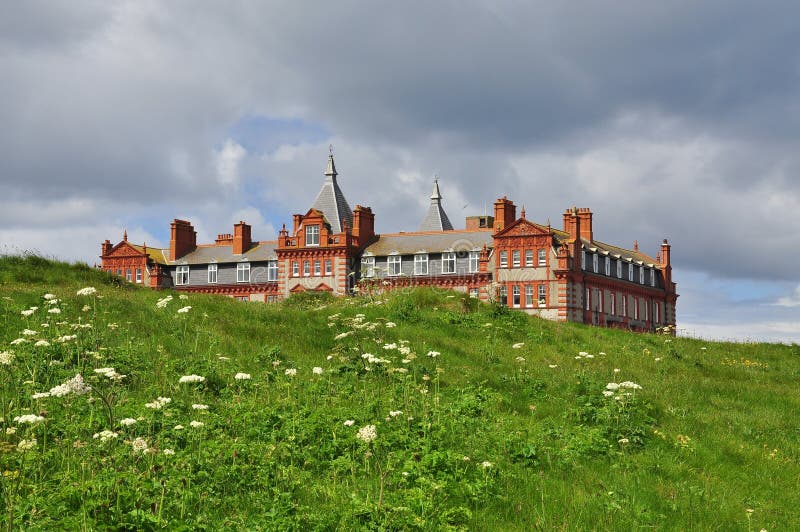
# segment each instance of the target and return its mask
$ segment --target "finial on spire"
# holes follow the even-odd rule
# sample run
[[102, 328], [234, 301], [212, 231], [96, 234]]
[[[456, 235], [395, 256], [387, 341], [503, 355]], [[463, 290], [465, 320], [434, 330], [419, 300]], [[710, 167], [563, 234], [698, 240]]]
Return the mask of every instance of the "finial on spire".
[[526, 219], [526, 210], [524, 204], [523, 205], [521, 211], [521, 217], [522, 219]]
[[434, 179], [434, 184], [432, 194], [430, 198], [433, 202], [439, 202], [442, 198], [439, 188], [438, 183], [438, 174], [435, 174]]
[[331, 143], [329, 146], [329, 155], [326, 169], [324, 175], [331, 178], [335, 178], [338, 175], [335, 167], [333, 155], [333, 147]]
[[124, 228], [123, 237], [123, 241], [127, 242], [128, 238], [127, 234], [127, 230], [125, 229]]
[[331, 144], [329, 144], [329, 154], [332, 155], [333, 155], [333, 145]]
[[638, 240], [635, 240], [634, 243], [634, 251], [638, 252], [639, 250]]
[[551, 224], [550, 217], [548, 217], [547, 220], [547, 226], [549, 230], [551, 228]]

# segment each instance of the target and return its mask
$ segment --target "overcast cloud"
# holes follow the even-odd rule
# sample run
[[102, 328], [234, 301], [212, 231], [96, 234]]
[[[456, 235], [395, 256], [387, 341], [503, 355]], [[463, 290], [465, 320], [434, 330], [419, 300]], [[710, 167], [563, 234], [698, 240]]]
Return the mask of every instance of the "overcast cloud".
[[793, 1], [737, 5], [721, 1], [653, 3], [632, 2], [338, 2], [309, 6], [296, 2], [115, 2], [76, 0], [67, 2], [29, 1], [5, 6], [0, 20], [0, 251], [33, 250], [66, 259], [96, 262], [101, 240], [118, 241], [125, 227], [131, 240], [166, 245], [171, 218], [188, 216], [206, 242], [242, 218], [254, 225], [254, 238], [271, 239], [278, 227], [311, 205], [321, 183], [328, 143], [334, 145], [341, 185], [350, 203], [373, 206], [379, 231], [414, 230], [424, 214], [434, 173], [439, 175], [446, 211], [458, 228], [464, 216], [491, 211], [493, 199], [505, 195], [526, 208], [529, 218], [559, 226], [563, 209], [575, 205], [593, 208], [597, 239], [654, 253], [664, 237], [670, 239], [679, 291], [679, 325], [693, 335], [800, 342], [800, 245], [800, 57], [799, 6]]

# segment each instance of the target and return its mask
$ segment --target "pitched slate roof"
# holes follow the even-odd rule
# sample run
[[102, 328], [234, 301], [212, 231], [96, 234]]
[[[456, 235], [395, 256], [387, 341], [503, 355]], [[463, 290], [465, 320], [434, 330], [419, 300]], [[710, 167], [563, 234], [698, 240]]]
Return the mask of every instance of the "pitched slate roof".
[[[165, 249], [148, 247], [147, 246], [146, 251], [148, 258], [158, 264], [165, 265], [169, 263], [168, 254], [169, 249]], [[141, 253], [145, 250], [143, 245], [138, 245], [128, 242], [129, 245]]]
[[419, 228], [419, 231], [452, 231], [453, 227], [441, 205], [441, 201], [442, 197], [439, 190], [438, 179], [435, 179], [431, 198], [431, 204], [428, 211]]
[[246, 260], [252, 262], [258, 261], [277, 260], [277, 256], [275, 252], [277, 245], [277, 241], [263, 241], [257, 243], [247, 251], [239, 256], [232, 253], [232, 245], [202, 245], [186, 255], [171, 263], [172, 264], [185, 264], [236, 263]]
[[337, 233], [343, 232], [345, 223], [348, 227], [353, 228], [353, 215], [349, 205], [344, 195], [337, 182], [337, 174], [334, 162], [333, 155], [329, 154], [327, 167], [324, 174], [326, 177], [321, 189], [311, 208], [321, 211], [324, 214], [326, 221], [330, 224], [332, 232]]
[[608, 254], [613, 257], [646, 265], [650, 267], [661, 268], [661, 265], [653, 258], [643, 253], [637, 251], [629, 250], [601, 242], [597, 241], [589, 241], [585, 239], [581, 239], [584, 248], [593, 252], [599, 252], [604, 255]]
[[386, 234], [379, 235], [377, 240], [365, 249], [365, 253], [377, 256], [384, 256], [392, 254], [412, 254], [420, 252], [435, 253], [446, 251], [464, 251], [479, 250], [485, 245], [489, 248], [493, 247], [492, 231], [480, 231], [454, 230], [452, 231], [436, 231]]

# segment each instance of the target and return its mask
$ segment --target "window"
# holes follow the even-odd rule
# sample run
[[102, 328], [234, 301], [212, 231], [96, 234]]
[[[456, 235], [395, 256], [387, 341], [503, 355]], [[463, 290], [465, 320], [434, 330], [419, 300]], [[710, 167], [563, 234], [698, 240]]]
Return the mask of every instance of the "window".
[[616, 264], [617, 278], [622, 278], [622, 262], [621, 260], [617, 260]]
[[638, 320], [639, 318], [639, 304], [637, 299], [633, 298], [634, 319]]
[[512, 267], [517, 268], [521, 267], [520, 258], [520, 251], [515, 249], [512, 253]]
[[267, 281], [277, 281], [278, 277], [278, 262], [273, 260], [274, 261], [268, 261], [267, 268]]
[[207, 280], [209, 284], [213, 284], [217, 283], [218, 273], [218, 264], [208, 264], [208, 271]]
[[320, 276], [321, 274], [321, 264], [319, 260], [315, 260], [314, 263], [314, 275], [316, 276]]
[[586, 293], [585, 300], [586, 298], [585, 307], [587, 311], [590, 310], [590, 289], [588, 288], [586, 288]]
[[654, 320], [656, 323], [660, 323], [660, 305], [657, 301], [656, 303], [655, 301], [653, 310], [654, 314]]
[[479, 271], [479, 262], [480, 252], [476, 251], [471, 251], [469, 254], [469, 273], [475, 273]]
[[296, 262], [292, 262], [292, 275], [296, 277], [297, 276], [299, 276], [299, 263], [295, 261]]
[[414, 275], [428, 275], [428, 254], [416, 254], [414, 257]]
[[545, 249], [541, 249], [539, 250], [538, 251], [538, 265], [541, 266], [546, 266], [547, 264], [547, 256], [546, 251]]
[[116, 275], [119, 276], [123, 275], [122, 274], [122, 270], [121, 269], [117, 269], [116, 271]]
[[250, 282], [250, 263], [237, 263], [237, 282]]
[[475, 288], [471, 288], [469, 291], [469, 294], [470, 298], [478, 299], [479, 297], [479, 289]]
[[512, 287], [512, 299], [513, 307], [518, 308], [516, 307], [520, 307], [520, 288], [517, 284]]
[[456, 256], [455, 252], [446, 252], [442, 254], [442, 273], [447, 274], [456, 272]]
[[651, 271], [650, 281], [651, 287], [655, 287], [656, 275], [656, 271], [657, 270], [653, 269]]
[[531, 285], [526, 285], [525, 288], [525, 306], [528, 307], [532, 307], [533, 305], [533, 286]]
[[644, 305], [644, 321], [647, 321], [649, 318], [649, 307], [650, 303], [649, 302], [645, 300]]
[[586, 268], [586, 253], [587, 252], [583, 251], [581, 253], [581, 268], [585, 270]]
[[318, 225], [311, 225], [304, 228], [306, 229], [305, 234], [306, 236], [305, 240], [306, 246], [318, 246], [319, 244], [320, 229]]
[[310, 263], [308, 260], [304, 260], [303, 263], [303, 275], [306, 276], [310, 276], [311, 272], [311, 268]]
[[634, 278], [634, 265], [631, 263], [629, 263], [628, 266], [628, 280], [632, 282], [633, 282]]
[[627, 303], [628, 299], [627, 295], [623, 295], [622, 300], [622, 316], [627, 318], [628, 316], [628, 312]]
[[132, 282], [132, 273], [131, 269], [126, 269], [126, 280], [130, 282], [131, 280]]
[[504, 285], [502, 285], [499, 290], [499, 300], [500, 304], [504, 305], [508, 305], [507, 296], [507, 287]]
[[401, 267], [402, 265], [401, 256], [397, 255], [392, 255], [388, 257], [388, 270], [389, 268], [388, 275], [391, 276], [399, 276], [401, 273]]
[[525, 266], [528, 267], [532, 267], [534, 266], [533, 259], [533, 250], [526, 250], [525, 253]]
[[616, 312], [616, 296], [613, 292], [611, 293], [610, 294], [610, 314], [615, 316]]
[[142, 283], [142, 270], [141, 268], [137, 268], [136, 271], [136, 282], [138, 283]]
[[603, 302], [603, 290], [601, 289], [597, 289], [596, 292], [596, 298], [597, 305], [596, 310], [598, 310], [602, 313], [604, 313], [605, 312]]
[[508, 252], [506, 251], [501, 251], [500, 254], [500, 268], [507, 268], [508, 266]]
[[640, 267], [639, 270], [639, 282], [640, 284], [644, 284], [645, 282], [645, 269], [644, 267]]
[[332, 275], [332, 260], [327, 258], [324, 262], [325, 268], [325, 275]]
[[375, 257], [362, 257], [361, 264], [361, 273], [362, 277], [366, 278], [370, 278], [374, 277], [375, 269]]
[[185, 285], [189, 283], [189, 265], [183, 265], [181, 266], [177, 266], [176, 271], [175, 285]]
[[610, 257], [605, 257], [605, 275], [610, 277], [611, 273], [611, 261]]
[[538, 304], [541, 308], [542, 307], [546, 306], [546, 287], [543, 283], [538, 286]]
[[593, 272], [597, 273], [598, 271], [598, 266], [599, 258], [597, 254], [593, 254], [592, 257], [593, 268]]

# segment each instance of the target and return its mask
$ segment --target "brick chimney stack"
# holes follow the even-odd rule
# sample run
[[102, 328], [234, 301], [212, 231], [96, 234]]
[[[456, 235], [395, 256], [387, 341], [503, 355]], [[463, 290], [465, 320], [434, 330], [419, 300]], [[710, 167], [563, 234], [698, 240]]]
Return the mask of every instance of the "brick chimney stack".
[[571, 240], [577, 240], [583, 235], [580, 211], [577, 207], [572, 207], [571, 209], [567, 209], [563, 214], [564, 228], [563, 230], [569, 234]]
[[239, 255], [244, 253], [249, 250], [252, 244], [251, 235], [251, 226], [242, 221], [238, 222], [240, 223], [234, 225], [233, 243], [232, 248], [232, 253]]
[[353, 227], [352, 231], [353, 235], [359, 239], [359, 244], [362, 245], [370, 240], [374, 235], [374, 218], [375, 216], [370, 207], [364, 207], [360, 205], [357, 205], [353, 212]]
[[504, 197], [498, 199], [494, 204], [494, 233], [498, 232], [511, 225], [516, 219], [516, 207], [513, 202]]
[[664, 285], [665, 289], [670, 290], [672, 286], [671, 270], [672, 272], [671, 263], [671, 247], [667, 239], [664, 239], [661, 248], [661, 262]]
[[174, 261], [192, 251], [196, 248], [196, 232], [190, 222], [184, 220], [174, 219], [171, 225], [170, 252], [170, 260]]
[[105, 256], [109, 254], [113, 247], [111, 243], [107, 238], [101, 245], [101, 256]]
[[578, 216], [580, 220], [580, 236], [585, 239], [589, 241], [593, 241], [593, 233], [592, 222], [593, 214], [589, 208], [578, 208]]

